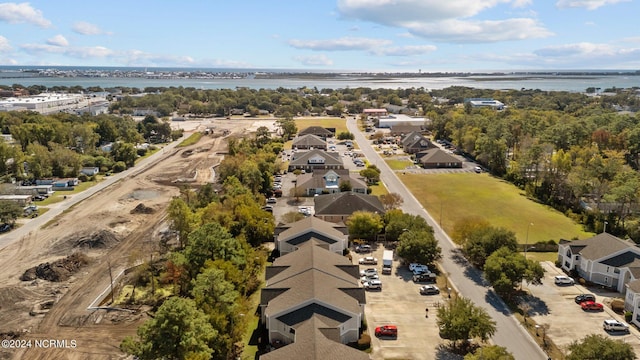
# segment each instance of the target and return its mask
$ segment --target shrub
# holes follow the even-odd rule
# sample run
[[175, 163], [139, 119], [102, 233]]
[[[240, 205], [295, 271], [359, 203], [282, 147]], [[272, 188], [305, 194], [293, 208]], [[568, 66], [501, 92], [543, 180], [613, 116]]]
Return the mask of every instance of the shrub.
[[112, 170], [113, 171], [117, 173], [121, 172], [127, 169], [127, 168], [126, 164], [122, 161], [118, 161], [113, 165]]
[[611, 303], [611, 309], [615, 312], [619, 314], [622, 314], [624, 311], [624, 301], [620, 299], [614, 299]]
[[89, 179], [87, 175], [83, 173], [78, 175], [78, 180], [82, 182], [87, 182]]
[[358, 341], [358, 349], [363, 350], [370, 348], [371, 344], [371, 339], [370, 335], [366, 334], [362, 334], [359, 340]]
[[625, 311], [624, 315], [625, 317], [625, 321], [627, 322], [631, 322], [633, 316], [633, 312], [629, 311]]
[[586, 280], [583, 278], [579, 278], [578, 282], [579, 282], [580, 285], [585, 286], [586, 284]]

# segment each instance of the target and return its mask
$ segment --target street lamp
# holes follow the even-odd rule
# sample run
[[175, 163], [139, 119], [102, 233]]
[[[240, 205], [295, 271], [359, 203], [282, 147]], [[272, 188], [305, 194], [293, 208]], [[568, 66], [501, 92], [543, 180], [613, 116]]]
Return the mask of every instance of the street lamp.
[[527, 257], [528, 239], [529, 235], [529, 229], [533, 224], [534, 223], [529, 223], [527, 227], [526, 233], [525, 244], [524, 250], [524, 254], [525, 260]]
[[606, 221], [604, 221], [604, 224], [603, 233], [606, 233], [606, 229], [608, 222]]

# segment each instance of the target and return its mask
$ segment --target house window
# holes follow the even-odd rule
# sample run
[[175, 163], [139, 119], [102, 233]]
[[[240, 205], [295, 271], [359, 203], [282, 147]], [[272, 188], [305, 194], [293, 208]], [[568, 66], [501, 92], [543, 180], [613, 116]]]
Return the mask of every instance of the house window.
[[614, 273], [616, 274], [620, 274], [620, 269], [616, 268], [615, 270], [614, 268]]
[[608, 277], [604, 277], [604, 282], [607, 286], [609, 283], [609, 278]]
[[610, 271], [610, 267], [608, 266], [607, 265], [606, 272], [609, 272]]
[[565, 256], [570, 257], [571, 257], [571, 253], [570, 249], [567, 249], [566, 254]]

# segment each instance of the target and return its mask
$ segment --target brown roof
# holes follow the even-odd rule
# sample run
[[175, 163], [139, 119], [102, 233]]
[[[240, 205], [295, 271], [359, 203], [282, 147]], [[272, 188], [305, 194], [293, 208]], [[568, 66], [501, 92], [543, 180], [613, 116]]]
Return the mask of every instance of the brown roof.
[[290, 228], [282, 232], [278, 236], [278, 241], [290, 241], [309, 233], [316, 234], [315, 238], [327, 242], [336, 242], [345, 238], [345, 235], [340, 231], [335, 229], [332, 223], [324, 221], [315, 217], [308, 217], [292, 223]]
[[[261, 305], [268, 305], [264, 314], [283, 316], [290, 313], [288, 310], [306, 302], [317, 304], [330, 304], [335, 309], [341, 309], [345, 311], [336, 313], [320, 311], [321, 308], [308, 308], [304, 311], [292, 315], [294, 319], [302, 319], [310, 312], [320, 312], [336, 321], [341, 321], [343, 316], [349, 316], [348, 313], [359, 314], [361, 302], [364, 298], [364, 289], [359, 287], [357, 265], [353, 265], [346, 257], [334, 253], [315, 245], [314, 242], [307, 242], [296, 251], [285, 255], [275, 260], [273, 266], [288, 267], [267, 279], [266, 294], [261, 296]], [[271, 296], [277, 292], [277, 296]], [[344, 289], [355, 289], [348, 291]]]
[[426, 150], [420, 152], [420, 154], [424, 154], [419, 161], [423, 164], [433, 164], [462, 163], [462, 160], [438, 148], [435, 148]]
[[295, 342], [260, 356], [260, 360], [331, 360], [335, 359], [366, 360], [370, 359], [368, 354], [345, 345], [340, 342], [340, 332], [338, 328], [327, 326], [320, 315], [313, 315], [311, 318], [301, 323], [295, 327]]
[[334, 133], [327, 129], [320, 126], [310, 126], [303, 130], [298, 133], [299, 136], [303, 135], [310, 134], [326, 137], [334, 135], [332, 134]]
[[340, 193], [330, 194], [314, 196], [315, 214], [320, 215], [350, 215], [356, 211], [363, 211], [376, 212], [381, 215], [385, 214], [384, 207], [377, 196], [361, 194], [352, 192], [344, 192]]

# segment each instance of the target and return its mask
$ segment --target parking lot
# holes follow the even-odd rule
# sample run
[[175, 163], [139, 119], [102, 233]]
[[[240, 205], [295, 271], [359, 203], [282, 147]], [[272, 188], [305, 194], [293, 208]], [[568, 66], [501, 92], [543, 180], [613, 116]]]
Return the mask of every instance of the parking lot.
[[[547, 335], [565, 354], [569, 345], [573, 342], [591, 334], [600, 334], [614, 339], [621, 340], [632, 345], [636, 354], [640, 354], [640, 333], [635, 327], [630, 326], [631, 334], [617, 333], [608, 333], [604, 331], [602, 325], [604, 320], [612, 318], [624, 322], [624, 317], [613, 312], [609, 305], [611, 300], [615, 297], [623, 297], [617, 293], [606, 292], [599, 289], [588, 289], [580, 285], [555, 285], [553, 278], [557, 275], [565, 275], [562, 271], [549, 262], [543, 262], [542, 264], [546, 271], [543, 285], [533, 286], [528, 286], [531, 294], [532, 318], [538, 325], [548, 325]], [[604, 304], [604, 311], [583, 311], [580, 306], [573, 301], [576, 295], [590, 293], [596, 295], [596, 301]], [[538, 332], [542, 337], [542, 327]]]
[[[435, 359], [437, 346], [445, 341], [440, 339], [436, 322], [436, 304], [444, 302], [448, 294], [444, 290], [438, 295], [420, 295], [419, 289], [422, 284], [413, 283], [411, 273], [407, 267], [399, 267], [399, 262], [394, 258], [392, 275], [381, 275], [383, 246], [374, 247], [372, 253], [362, 254], [353, 253], [353, 262], [357, 263], [359, 258], [366, 256], [374, 256], [379, 260], [377, 265], [361, 265], [360, 270], [374, 266], [378, 271], [382, 284], [382, 291], [367, 291], [365, 314], [369, 332], [372, 338], [372, 359]], [[398, 338], [377, 338], [373, 335], [375, 327], [386, 324], [396, 325], [398, 329]], [[429, 318], [425, 317], [425, 308], [429, 308]]]

